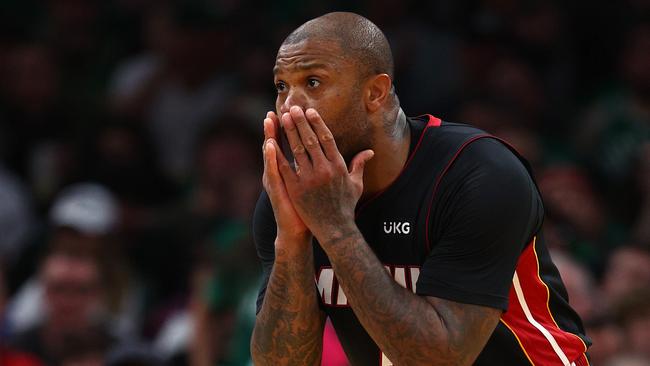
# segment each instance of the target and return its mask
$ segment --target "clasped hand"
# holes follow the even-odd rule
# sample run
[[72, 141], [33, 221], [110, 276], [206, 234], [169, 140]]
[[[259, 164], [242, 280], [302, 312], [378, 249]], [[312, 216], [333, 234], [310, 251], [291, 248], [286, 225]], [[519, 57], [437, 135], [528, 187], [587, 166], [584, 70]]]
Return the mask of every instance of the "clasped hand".
[[[264, 158], [264, 169], [263, 182], [272, 204], [278, 228], [278, 236], [305, 237], [311, 233], [323, 244], [327, 239], [354, 224], [354, 210], [363, 190], [363, 172], [365, 164], [375, 153], [371, 150], [363, 150], [352, 159], [349, 170], [338, 149], [332, 134], [317, 111], [312, 108], [303, 111], [300, 107], [292, 106], [289, 113], [284, 113], [280, 119], [273, 112], [269, 112], [264, 122], [265, 141], [263, 146]], [[283, 127], [295, 159], [295, 169], [291, 165], [282, 152], [278, 142], [280, 123]]]

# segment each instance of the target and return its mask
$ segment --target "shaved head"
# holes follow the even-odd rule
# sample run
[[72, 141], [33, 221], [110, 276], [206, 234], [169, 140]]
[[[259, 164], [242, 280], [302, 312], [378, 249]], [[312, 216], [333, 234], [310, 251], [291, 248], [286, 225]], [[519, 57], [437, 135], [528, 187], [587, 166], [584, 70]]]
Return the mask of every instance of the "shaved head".
[[357, 14], [346, 12], [332, 12], [308, 21], [295, 30], [284, 40], [283, 45], [293, 45], [307, 40], [324, 41], [334, 41], [338, 43], [345, 57], [352, 59], [358, 66], [362, 77], [380, 74], [387, 74], [393, 79], [394, 67], [392, 53], [388, 42], [384, 34], [376, 25], [366, 18]]

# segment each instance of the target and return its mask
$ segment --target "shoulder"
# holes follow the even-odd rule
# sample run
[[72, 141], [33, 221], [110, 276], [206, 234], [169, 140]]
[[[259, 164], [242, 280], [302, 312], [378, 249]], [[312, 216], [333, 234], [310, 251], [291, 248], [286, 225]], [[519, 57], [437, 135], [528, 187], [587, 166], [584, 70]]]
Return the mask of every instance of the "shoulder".
[[442, 145], [447, 152], [447, 163], [449, 172], [458, 171], [463, 169], [485, 171], [493, 174], [507, 172], [515, 173], [523, 177], [530, 177], [531, 173], [526, 160], [512, 147], [505, 141], [482, 130], [466, 124], [450, 122], [443, 122], [433, 135], [436, 143]]
[[481, 222], [512, 221], [516, 216], [527, 217], [530, 221], [522, 225], [539, 227], [543, 216], [543, 204], [528, 164], [517, 152], [503, 141], [480, 130], [471, 127], [459, 126], [454, 133], [467, 135], [453, 153], [453, 157], [448, 159], [446, 168], [440, 176], [437, 189], [432, 204], [447, 213], [468, 220], [472, 217], [481, 217]]

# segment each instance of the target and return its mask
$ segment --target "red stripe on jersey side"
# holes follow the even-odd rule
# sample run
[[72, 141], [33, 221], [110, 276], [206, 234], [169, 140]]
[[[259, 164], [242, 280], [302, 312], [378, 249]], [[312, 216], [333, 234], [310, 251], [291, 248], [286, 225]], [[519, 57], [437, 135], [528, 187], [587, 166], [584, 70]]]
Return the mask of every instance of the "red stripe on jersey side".
[[590, 364], [587, 357], [585, 353], [583, 353], [579, 359], [575, 361], [575, 365], [578, 366], [590, 366]]
[[479, 139], [489, 137], [491, 138], [493, 136], [485, 134], [487, 135], [479, 135], [472, 138], [464, 142], [449, 161], [443, 170], [441, 174], [439, 174], [435, 181], [433, 190], [428, 207], [427, 211], [425, 233], [425, 241], [427, 252], [431, 251], [431, 247], [429, 235], [429, 228], [431, 209], [438, 189], [441, 182], [443, 178], [456, 160], [465, 148], [471, 143]]
[[568, 360], [568, 364], [580, 362], [586, 351], [586, 345], [577, 335], [564, 331], [558, 327], [549, 309], [549, 292], [548, 288], [539, 275], [539, 263], [535, 249], [535, 239], [534, 239], [522, 253], [517, 264], [513, 285], [510, 289], [508, 311], [502, 315], [501, 319], [516, 336], [524, 352], [535, 365], [564, 365], [563, 356]]
[[398, 175], [393, 182], [383, 189], [367, 199], [360, 205], [356, 211], [355, 217], [357, 217], [362, 210], [371, 202], [380, 196], [393, 185], [406, 170], [408, 166], [416, 154], [423, 140], [425, 135], [428, 128], [433, 127], [439, 127], [442, 121], [438, 118], [431, 115], [427, 115], [429, 119], [419, 138], [417, 143], [407, 159], [402, 169]]

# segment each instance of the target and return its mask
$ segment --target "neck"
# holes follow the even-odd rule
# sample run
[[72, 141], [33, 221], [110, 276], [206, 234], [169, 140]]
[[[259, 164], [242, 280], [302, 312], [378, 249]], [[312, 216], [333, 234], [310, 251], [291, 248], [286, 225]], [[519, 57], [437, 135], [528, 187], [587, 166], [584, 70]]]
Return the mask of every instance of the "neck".
[[364, 170], [364, 185], [363, 198], [368, 197], [385, 189], [399, 176], [408, 158], [411, 137], [410, 130], [406, 117], [400, 107], [397, 112], [393, 123], [385, 124], [375, 132], [373, 149], [375, 154], [374, 158], [367, 163]]

